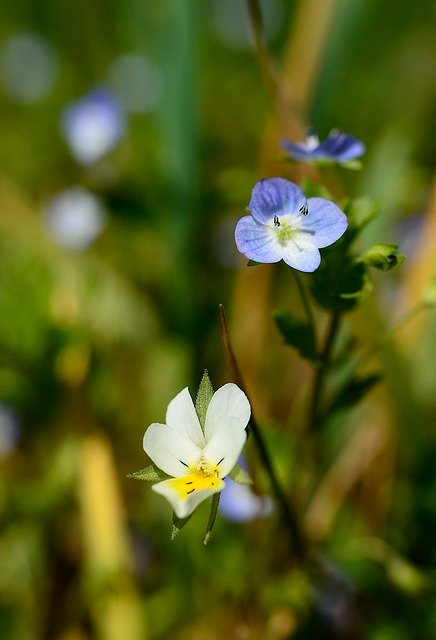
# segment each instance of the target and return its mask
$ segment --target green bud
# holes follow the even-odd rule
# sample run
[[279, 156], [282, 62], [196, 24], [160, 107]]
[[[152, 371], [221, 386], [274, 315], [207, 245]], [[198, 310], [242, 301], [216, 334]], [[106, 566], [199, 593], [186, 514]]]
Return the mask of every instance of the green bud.
[[360, 255], [359, 261], [363, 262], [366, 265], [385, 271], [390, 270], [400, 265], [406, 258], [406, 256], [397, 252], [398, 245], [394, 243], [378, 243]]

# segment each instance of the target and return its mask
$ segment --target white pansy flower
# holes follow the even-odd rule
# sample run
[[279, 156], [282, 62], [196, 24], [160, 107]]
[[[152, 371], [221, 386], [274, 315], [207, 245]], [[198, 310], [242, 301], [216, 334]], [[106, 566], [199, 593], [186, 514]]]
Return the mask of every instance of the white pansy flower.
[[204, 499], [222, 490], [226, 484], [222, 479], [232, 471], [243, 448], [246, 438], [246, 429], [250, 416], [250, 405], [246, 396], [237, 385], [229, 383], [217, 390], [213, 395], [206, 412], [204, 430], [201, 426], [188, 388], [183, 389], [169, 404], [166, 415], [166, 424], [153, 423], [146, 431], [143, 442], [144, 449], [156, 466], [172, 477], [152, 486], [154, 491], [162, 495], [170, 502], [177, 517], [182, 519], [187, 518]]

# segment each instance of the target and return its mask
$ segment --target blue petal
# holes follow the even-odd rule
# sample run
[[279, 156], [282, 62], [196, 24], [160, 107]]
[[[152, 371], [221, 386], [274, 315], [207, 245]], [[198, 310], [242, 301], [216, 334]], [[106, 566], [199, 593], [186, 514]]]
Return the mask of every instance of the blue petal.
[[289, 241], [283, 249], [282, 257], [285, 263], [299, 271], [306, 272], [313, 272], [319, 267], [321, 259], [320, 253], [318, 249], [303, 233], [299, 234], [291, 241]]
[[280, 144], [285, 151], [294, 159], [304, 161], [309, 161], [317, 158], [318, 152], [318, 147], [314, 148], [310, 148], [304, 143], [295, 143], [285, 140], [281, 140]]
[[307, 199], [308, 210], [308, 214], [300, 219], [300, 232], [307, 234], [308, 238], [313, 245], [319, 248], [328, 246], [338, 240], [343, 234], [348, 226], [348, 222], [345, 215], [336, 204], [322, 198], [315, 197]]
[[262, 223], [271, 222], [275, 215], [282, 215], [292, 213], [298, 213], [299, 208], [303, 206], [305, 202], [305, 197], [302, 191], [298, 186], [287, 180], [282, 178], [268, 178], [260, 181], [254, 186], [248, 208], [257, 222]]
[[274, 263], [280, 261], [282, 256], [277, 240], [267, 227], [257, 222], [250, 216], [245, 216], [238, 221], [235, 230], [235, 239], [238, 250], [249, 259], [263, 263]]
[[342, 162], [346, 162], [361, 156], [365, 153], [365, 145], [354, 137], [348, 134], [340, 133], [333, 133], [324, 141], [320, 144], [317, 153], [317, 157], [326, 158]]

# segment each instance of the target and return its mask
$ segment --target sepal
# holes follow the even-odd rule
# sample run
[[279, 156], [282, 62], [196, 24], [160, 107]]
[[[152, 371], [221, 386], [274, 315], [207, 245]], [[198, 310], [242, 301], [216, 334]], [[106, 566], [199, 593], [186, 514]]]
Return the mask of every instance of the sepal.
[[134, 479], [151, 482], [159, 482], [170, 478], [170, 476], [166, 474], [153, 464], [151, 464], [145, 468], [131, 473], [126, 476], [128, 478]]
[[241, 466], [238, 462], [235, 465], [228, 475], [235, 482], [239, 484], [246, 485], [252, 484], [252, 480], [248, 474]]
[[204, 370], [204, 372], [198, 389], [195, 404], [196, 413], [197, 413], [201, 427], [204, 431], [205, 422], [206, 418], [207, 409], [212, 398], [214, 392], [213, 387], [208, 374], [208, 370]]

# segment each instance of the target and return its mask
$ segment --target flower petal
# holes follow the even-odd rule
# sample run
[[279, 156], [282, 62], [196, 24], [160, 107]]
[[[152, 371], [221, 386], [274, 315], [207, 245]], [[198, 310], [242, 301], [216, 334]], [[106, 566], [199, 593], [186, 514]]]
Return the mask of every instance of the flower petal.
[[268, 178], [260, 181], [254, 186], [248, 208], [255, 219], [260, 223], [272, 222], [275, 215], [285, 215], [295, 213], [305, 204], [305, 197], [303, 191], [295, 184], [283, 178]]
[[192, 442], [202, 448], [205, 444], [205, 440], [191, 396], [187, 387], [186, 387], [169, 403], [166, 414], [166, 424], [170, 427], [189, 436]]
[[281, 140], [280, 143], [281, 147], [288, 153], [290, 157], [296, 160], [307, 161], [317, 157], [317, 153], [319, 146], [314, 147], [310, 147], [305, 143], [297, 143], [291, 142], [287, 140]]
[[205, 422], [205, 433], [206, 441], [209, 442], [214, 434], [218, 432], [230, 419], [234, 419], [236, 428], [245, 429], [248, 423], [251, 412], [250, 404], [246, 395], [236, 384], [228, 383], [221, 387], [214, 393], [207, 410]]
[[300, 220], [300, 231], [306, 233], [310, 236], [310, 240], [316, 247], [321, 248], [328, 246], [338, 240], [343, 234], [347, 228], [348, 224], [347, 217], [336, 204], [327, 200], [322, 198], [315, 197], [308, 199], [307, 203], [308, 207], [308, 214]]
[[345, 162], [357, 158], [364, 154], [366, 149], [364, 144], [353, 136], [348, 134], [340, 133], [336, 132], [329, 135], [328, 138], [321, 143], [318, 148], [318, 157], [325, 158], [329, 158], [341, 162]]
[[286, 243], [283, 252], [283, 259], [286, 264], [302, 272], [313, 272], [320, 266], [321, 257], [317, 247], [300, 232], [297, 232], [293, 238]]
[[274, 263], [280, 261], [282, 257], [281, 253], [281, 249], [274, 233], [266, 226], [257, 222], [250, 216], [245, 216], [237, 222], [235, 230], [235, 239], [238, 250], [249, 259], [264, 263]]
[[254, 520], [260, 517], [267, 517], [271, 515], [273, 511], [273, 504], [272, 499], [268, 496], [259, 496], [252, 491], [250, 487], [238, 484], [230, 480], [226, 480], [226, 485], [222, 493], [219, 506], [219, 510], [223, 514], [225, 518], [233, 522], [245, 522]]
[[236, 463], [245, 443], [246, 437], [246, 433], [245, 429], [241, 429], [241, 424], [240, 420], [233, 418], [228, 418], [227, 421], [218, 431], [214, 432], [211, 438], [206, 445], [203, 451], [203, 458], [212, 466], [217, 466], [219, 470], [219, 477], [223, 478], [229, 473]]
[[186, 491], [181, 491], [181, 485], [186, 477], [186, 482], [189, 482], [190, 475], [181, 478], [171, 479], [163, 481], [152, 486], [152, 490], [166, 498], [170, 503], [177, 517], [182, 519], [187, 517], [192, 514], [196, 507], [204, 500], [210, 496], [222, 490], [225, 485], [224, 481], [214, 475], [210, 480], [215, 486], [203, 489], [193, 489], [189, 495]]
[[143, 443], [144, 450], [154, 463], [162, 470], [169, 475], [177, 477], [186, 474], [187, 468], [191, 465], [195, 465], [201, 456], [201, 450], [190, 438], [187, 434], [162, 424], [154, 423], [147, 430], [144, 436]]

